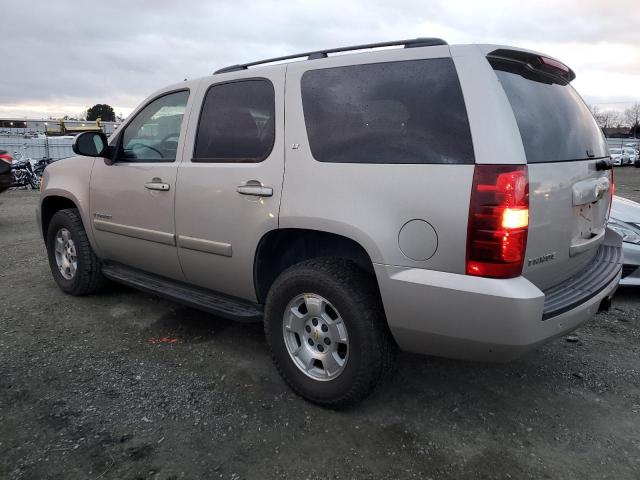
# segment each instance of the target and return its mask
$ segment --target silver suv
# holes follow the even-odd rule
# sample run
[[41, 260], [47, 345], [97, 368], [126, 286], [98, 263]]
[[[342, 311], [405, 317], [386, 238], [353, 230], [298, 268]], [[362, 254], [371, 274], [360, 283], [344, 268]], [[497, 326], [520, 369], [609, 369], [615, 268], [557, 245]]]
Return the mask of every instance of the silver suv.
[[295, 392], [316, 403], [343, 408], [366, 396], [391, 368], [396, 349], [457, 358], [501, 361], [511, 359], [554, 337], [573, 330], [609, 301], [621, 276], [621, 239], [606, 226], [614, 184], [607, 144], [585, 104], [570, 84], [576, 74], [557, 59], [517, 48], [482, 45], [448, 45], [440, 39], [418, 39], [312, 52], [224, 68], [211, 76], [170, 86], [148, 97], [110, 139], [94, 131], [77, 136], [73, 149], [79, 156], [49, 165], [43, 178], [39, 218], [54, 278], [62, 290], [75, 296], [92, 293], [110, 279], [238, 321], [264, 321], [266, 337], [278, 370]]

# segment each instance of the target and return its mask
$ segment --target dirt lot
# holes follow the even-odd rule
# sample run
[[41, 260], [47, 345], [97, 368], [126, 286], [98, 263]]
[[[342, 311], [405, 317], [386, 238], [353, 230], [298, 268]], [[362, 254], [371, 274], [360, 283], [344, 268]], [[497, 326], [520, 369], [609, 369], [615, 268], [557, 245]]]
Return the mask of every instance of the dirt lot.
[[[402, 354], [396, 376], [372, 397], [351, 411], [335, 412], [312, 406], [291, 393], [271, 365], [260, 325], [240, 325], [119, 286], [97, 296], [74, 298], [63, 295], [52, 281], [34, 219], [37, 195], [29, 192], [9, 192], [0, 196], [0, 443], [0, 479], [96, 479], [403, 478], [461, 479], [589, 478], [640, 479], [640, 297], [635, 290], [619, 291], [612, 310], [578, 329], [576, 343], [560, 338], [516, 362], [500, 365], [471, 363]], [[618, 193], [640, 200], [640, 169], [617, 169]], [[178, 339], [177, 343], [153, 343], [164, 336]]]

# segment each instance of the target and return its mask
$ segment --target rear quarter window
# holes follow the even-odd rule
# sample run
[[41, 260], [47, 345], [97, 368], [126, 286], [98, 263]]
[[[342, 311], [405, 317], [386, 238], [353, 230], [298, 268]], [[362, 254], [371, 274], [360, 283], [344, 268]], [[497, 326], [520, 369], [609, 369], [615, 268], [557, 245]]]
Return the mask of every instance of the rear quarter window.
[[455, 67], [450, 57], [434, 59], [368, 64], [313, 70], [304, 73], [301, 82], [303, 109], [309, 143], [314, 158], [321, 162], [413, 164], [474, 164], [473, 148], [465, 105]]
[[572, 86], [562, 79], [542, 74], [516, 62], [489, 60], [512, 108], [520, 132], [528, 163], [537, 163], [579, 160], [604, 157], [608, 155], [606, 142], [592, 115], [579, 95]]

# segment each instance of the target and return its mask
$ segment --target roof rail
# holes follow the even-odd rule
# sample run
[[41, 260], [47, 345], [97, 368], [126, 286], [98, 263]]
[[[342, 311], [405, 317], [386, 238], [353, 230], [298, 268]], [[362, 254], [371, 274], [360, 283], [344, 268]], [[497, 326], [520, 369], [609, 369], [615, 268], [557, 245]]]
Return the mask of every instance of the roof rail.
[[296, 54], [278, 57], [257, 61], [229, 66], [220, 69], [214, 72], [214, 74], [224, 73], [243, 70], [253, 66], [306, 57], [308, 61], [327, 57], [329, 53], [334, 53], [376, 48], [394, 46], [404, 46], [404, 48], [422, 47], [442, 45], [447, 45], [447, 42], [439, 38], [417, 38], [415, 39], [403, 40], [375, 43], [366, 44], [329, 49]]

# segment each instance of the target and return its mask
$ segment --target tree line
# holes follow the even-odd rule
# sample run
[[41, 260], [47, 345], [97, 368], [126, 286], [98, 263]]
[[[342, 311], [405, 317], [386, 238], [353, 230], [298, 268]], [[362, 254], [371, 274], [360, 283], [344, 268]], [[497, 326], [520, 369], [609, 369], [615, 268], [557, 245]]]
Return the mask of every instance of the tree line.
[[595, 105], [589, 105], [589, 108], [599, 126], [603, 129], [616, 128], [629, 128], [629, 133], [635, 136], [640, 136], [640, 102], [636, 102], [631, 106], [623, 111], [611, 110], [612, 109], [602, 110]]
[[[99, 118], [103, 121], [109, 122], [124, 121], [122, 115], [116, 115], [113, 108], [107, 104], [97, 104], [76, 116], [68, 115], [64, 115], [62, 119], [64, 120], [81, 121], [94, 121]], [[53, 120], [55, 118], [51, 117], [49, 118]]]

